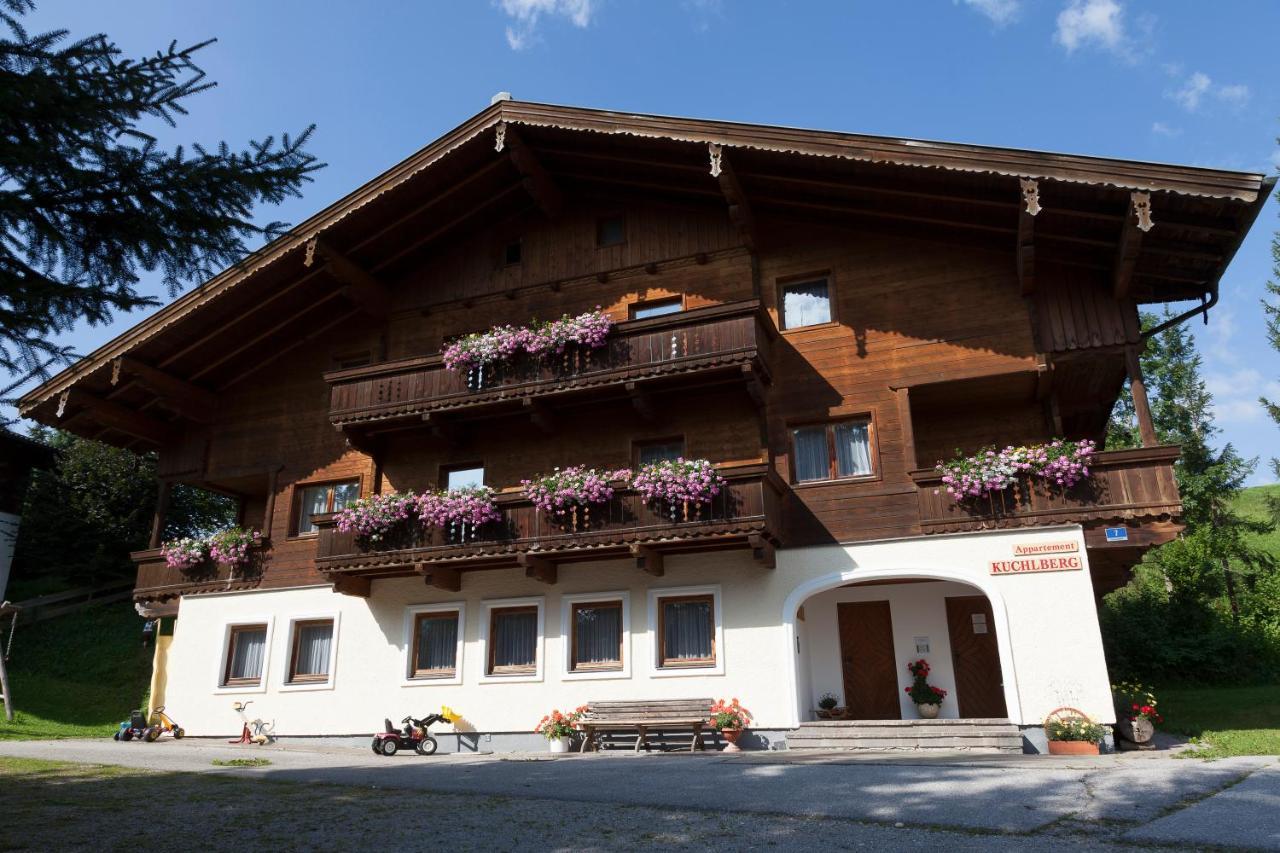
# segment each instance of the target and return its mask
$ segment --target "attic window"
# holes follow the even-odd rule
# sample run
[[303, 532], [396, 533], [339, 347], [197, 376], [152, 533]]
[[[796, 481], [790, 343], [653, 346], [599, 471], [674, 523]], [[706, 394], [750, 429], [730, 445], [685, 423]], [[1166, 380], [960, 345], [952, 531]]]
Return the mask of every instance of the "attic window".
[[610, 216], [597, 219], [597, 246], [601, 248], [624, 244], [626, 240], [625, 221], [622, 216]]
[[521, 240], [517, 239], [506, 244], [504, 251], [504, 265], [516, 265], [521, 263], [522, 259], [522, 245]]

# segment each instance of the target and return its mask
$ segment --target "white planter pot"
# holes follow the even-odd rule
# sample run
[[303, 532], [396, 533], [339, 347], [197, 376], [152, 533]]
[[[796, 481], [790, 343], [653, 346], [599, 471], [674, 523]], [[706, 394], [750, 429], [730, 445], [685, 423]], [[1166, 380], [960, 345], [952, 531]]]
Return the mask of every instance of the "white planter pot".
[[549, 739], [549, 743], [550, 753], [568, 753], [570, 746], [570, 739], [566, 738], [559, 738], [555, 739]]
[[940, 710], [940, 704], [916, 704], [917, 710], [922, 719], [932, 719], [937, 718]]

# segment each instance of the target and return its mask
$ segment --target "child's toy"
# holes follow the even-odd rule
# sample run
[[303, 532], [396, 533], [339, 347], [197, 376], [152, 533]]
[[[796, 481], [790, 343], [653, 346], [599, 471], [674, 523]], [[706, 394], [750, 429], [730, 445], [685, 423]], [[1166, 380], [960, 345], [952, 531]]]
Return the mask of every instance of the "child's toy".
[[153, 712], [153, 723], [143, 731], [142, 738], [147, 742], [155, 742], [163, 733], [168, 732], [176, 739], [184, 738], [185, 730], [173, 721], [165, 712], [165, 706], [157, 706]]
[[442, 714], [430, 714], [423, 718], [406, 717], [402, 721], [403, 729], [398, 731], [389, 719], [385, 720], [385, 731], [374, 735], [371, 746], [373, 753], [389, 757], [393, 756], [401, 749], [413, 749], [420, 755], [428, 756], [436, 752], [439, 743], [427, 732], [430, 725], [439, 722], [451, 722], [450, 718]]
[[146, 716], [142, 710], [133, 710], [129, 720], [121, 723], [118, 730], [113, 735], [113, 740], [120, 741], [129, 741], [135, 739], [142, 739], [148, 727]]

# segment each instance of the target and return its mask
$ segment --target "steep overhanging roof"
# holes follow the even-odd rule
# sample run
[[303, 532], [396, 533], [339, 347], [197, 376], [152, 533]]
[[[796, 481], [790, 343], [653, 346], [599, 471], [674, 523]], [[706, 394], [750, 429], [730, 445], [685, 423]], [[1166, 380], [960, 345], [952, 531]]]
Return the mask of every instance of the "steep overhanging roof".
[[[1157, 223], [1170, 223], [1173, 243], [1127, 243], [1189, 264], [1182, 275], [1176, 266], [1147, 277], [1175, 287], [1152, 297], [1153, 302], [1210, 294], [1270, 192], [1275, 180], [1259, 174], [980, 146], [605, 111], [507, 100], [493, 104], [391, 169], [159, 311], [25, 395], [18, 403], [22, 415], [57, 423], [71, 388], [86, 377], [129, 363], [146, 388], [176, 380], [168, 395], [190, 410], [202, 407], [208, 387], [225, 388], [203, 369], [176, 376], [142, 374], [170, 370], [183, 374], [182, 351], [151, 362], [133, 357], [150, 342], [192, 326], [229, 321], [227, 315], [251, 310], [288, 290], [312, 294], [339, 290], [358, 303], [377, 299], [377, 282], [349, 257], [353, 251], [371, 253], [383, 243], [395, 245], [401, 224], [473, 181], [475, 195], [496, 198], [525, 186], [545, 210], [549, 201], [537, 193], [538, 182], [515, 154], [532, 141], [552, 162], [553, 174], [562, 160], [575, 165], [576, 181], [622, 182], [617, 168], [589, 174], [581, 166], [584, 156], [634, 158], [636, 144], [654, 147], [636, 168], [689, 176], [702, 173], [709, 195], [742, 193], [739, 176], [763, 189], [775, 185], [774, 197], [762, 192], [758, 205], [781, 214], [794, 207], [837, 211], [844, 191], [911, 196], [918, 205], [980, 205], [1004, 218], [991, 225], [950, 221], [949, 226], [1017, 236], [1019, 248], [1029, 236], [1027, 192], [1044, 194], [1046, 211], [1055, 215], [1048, 197], [1056, 194], [1085, 209], [1060, 209], [1060, 214], [1088, 220], [1097, 233], [1055, 238], [1087, 246], [1100, 255], [1125, 251], [1125, 234], [1132, 233], [1136, 207], [1148, 203]], [[853, 164], [859, 176], [880, 175], [868, 183], [844, 187], [850, 165], [834, 179], [823, 177], [840, 163]], [[902, 176], [914, 182], [936, 175], [929, 186], [902, 192], [884, 183]], [[821, 193], [799, 200], [783, 197], [788, 191], [825, 183]], [[1179, 249], [1190, 234], [1218, 241], [1207, 249]], [[508, 168], [513, 185], [486, 184], [486, 172]], [[872, 220], [880, 210], [854, 208], [839, 213]], [[951, 195], [938, 195], [938, 180], [961, 184]], [[165, 443], [161, 434], [138, 435], [148, 447]], [[118, 424], [130, 414], [106, 408], [106, 419]], [[374, 216], [378, 210], [401, 218], [387, 224]], [[250, 282], [262, 293], [236, 296]], [[1122, 197], [1120, 209], [1099, 193]], [[1132, 274], [1138, 249], [1124, 262]], [[603, 154], [584, 153], [583, 146], [599, 146]], [[461, 220], [453, 217], [439, 226], [440, 232]], [[931, 221], [911, 210], [916, 221]]]

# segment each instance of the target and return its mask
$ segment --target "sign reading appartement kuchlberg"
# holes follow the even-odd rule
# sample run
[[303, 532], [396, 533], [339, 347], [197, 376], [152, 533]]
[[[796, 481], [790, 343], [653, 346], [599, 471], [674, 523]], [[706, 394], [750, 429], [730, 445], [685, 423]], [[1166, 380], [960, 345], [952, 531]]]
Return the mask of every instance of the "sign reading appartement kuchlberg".
[[1013, 559], [998, 560], [990, 562], [990, 571], [992, 575], [1003, 575], [1082, 570], [1083, 566], [1079, 553], [1079, 546], [1077, 541], [1064, 540], [1029, 544], [1014, 544], [1013, 549]]

